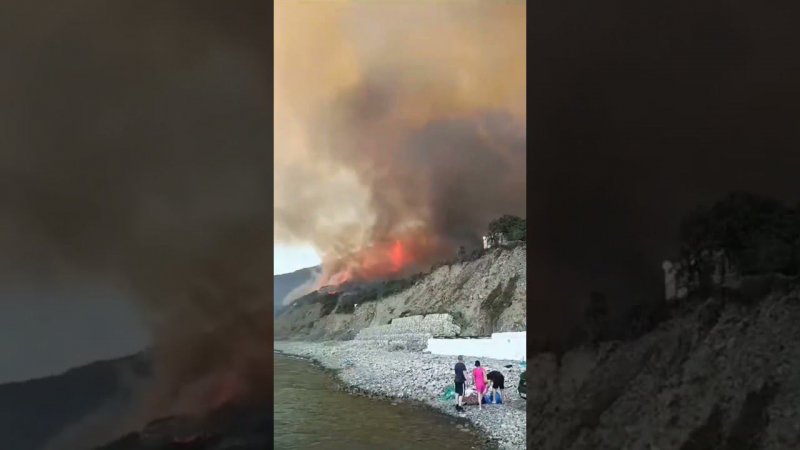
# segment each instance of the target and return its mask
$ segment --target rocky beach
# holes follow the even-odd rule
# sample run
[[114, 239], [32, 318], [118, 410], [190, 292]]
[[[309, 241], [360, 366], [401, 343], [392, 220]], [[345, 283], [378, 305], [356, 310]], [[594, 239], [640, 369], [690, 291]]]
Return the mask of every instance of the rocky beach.
[[481, 411], [477, 406], [467, 406], [462, 414], [455, 410], [453, 400], [443, 400], [442, 395], [445, 388], [452, 385], [454, 357], [407, 350], [394, 351], [363, 340], [318, 342], [276, 341], [274, 347], [276, 352], [311, 360], [325, 368], [334, 371], [345, 389], [352, 392], [383, 398], [394, 403], [398, 401], [414, 402], [431, 407], [447, 415], [465, 419], [480, 433], [487, 438], [487, 447], [508, 450], [524, 449], [526, 445], [526, 402], [516, 393], [521, 371], [517, 361], [494, 360], [464, 355], [467, 362], [479, 359], [484, 367], [493, 370], [499, 370], [505, 377], [504, 403], [500, 405], [484, 405]]

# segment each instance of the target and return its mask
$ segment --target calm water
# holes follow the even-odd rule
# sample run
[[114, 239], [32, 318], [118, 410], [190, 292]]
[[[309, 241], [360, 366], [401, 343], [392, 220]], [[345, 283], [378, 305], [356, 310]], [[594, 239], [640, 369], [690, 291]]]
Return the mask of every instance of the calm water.
[[479, 449], [484, 441], [471, 433], [461, 431], [453, 420], [427, 409], [399, 403], [394, 406], [389, 402], [350, 395], [337, 389], [337, 384], [331, 375], [305, 361], [275, 354], [274, 391], [275, 395], [274, 416], [275, 423], [274, 440], [276, 450], [310, 449], [341, 450], [416, 450]]

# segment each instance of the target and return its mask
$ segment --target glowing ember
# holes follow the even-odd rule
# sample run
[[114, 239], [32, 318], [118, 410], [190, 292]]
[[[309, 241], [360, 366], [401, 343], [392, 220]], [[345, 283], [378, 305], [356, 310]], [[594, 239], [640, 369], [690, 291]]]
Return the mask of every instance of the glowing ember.
[[192, 436], [181, 437], [177, 437], [177, 436], [172, 439], [174, 443], [184, 445], [188, 444], [192, 444], [198, 441], [199, 441], [200, 437], [199, 435], [190, 435]]

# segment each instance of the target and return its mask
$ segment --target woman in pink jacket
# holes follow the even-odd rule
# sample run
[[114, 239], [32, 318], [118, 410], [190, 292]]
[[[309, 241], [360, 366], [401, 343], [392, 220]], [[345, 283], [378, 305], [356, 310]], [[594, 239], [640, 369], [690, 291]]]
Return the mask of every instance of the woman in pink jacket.
[[478, 396], [478, 405], [480, 411], [483, 398], [487, 393], [489, 385], [486, 375], [485, 369], [480, 366], [480, 361], [476, 360], [475, 363], [475, 368], [472, 372], [474, 383]]

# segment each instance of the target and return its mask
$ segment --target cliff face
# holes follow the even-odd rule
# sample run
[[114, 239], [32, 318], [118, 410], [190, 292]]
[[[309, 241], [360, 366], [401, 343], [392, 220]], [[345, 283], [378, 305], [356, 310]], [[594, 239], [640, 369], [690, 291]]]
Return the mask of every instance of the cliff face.
[[487, 336], [493, 332], [508, 331], [521, 331], [526, 329], [526, 247], [524, 244], [508, 249], [499, 248], [490, 250], [476, 260], [460, 262], [439, 267], [402, 291], [376, 299], [342, 294], [338, 295], [320, 294], [313, 298], [308, 297], [299, 301], [276, 318], [275, 325], [275, 339], [295, 339], [316, 340], [353, 338], [362, 328], [387, 324], [394, 318], [437, 313], [450, 313], [460, 328], [460, 336]]
[[639, 339], [628, 342], [604, 343], [595, 348], [578, 349], [565, 353], [560, 360], [552, 354], [541, 354], [529, 361], [528, 417], [529, 447], [540, 449], [745, 449], [800, 449], [800, 290], [791, 290], [783, 294], [772, 293], [754, 305], [711, 299], [684, 306], [684, 311]]

